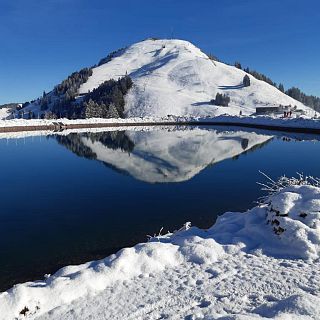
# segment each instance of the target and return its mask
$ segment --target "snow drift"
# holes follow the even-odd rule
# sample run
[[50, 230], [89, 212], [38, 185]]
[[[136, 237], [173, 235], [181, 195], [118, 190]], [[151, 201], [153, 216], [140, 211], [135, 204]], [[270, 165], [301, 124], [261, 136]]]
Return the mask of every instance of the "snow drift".
[[[320, 227], [320, 188], [312, 185], [288, 185], [267, 197], [262, 204], [244, 213], [226, 213], [219, 218], [214, 226], [207, 230], [190, 227], [188, 223], [181, 229], [173, 233], [153, 238], [147, 243], [124, 249], [102, 260], [90, 262], [79, 266], [66, 267], [40, 281], [16, 285], [8, 291], [0, 294], [0, 319], [107, 319], [182, 319], [265, 319], [269, 318], [282, 319], [317, 319], [320, 315], [319, 301], [320, 265], [319, 261]], [[279, 233], [275, 228], [280, 226], [283, 230]]]
[[245, 245], [246, 250], [258, 248], [266, 254], [272, 255], [274, 257], [294, 259], [296, 258], [313, 260], [319, 258], [320, 250], [320, 191], [319, 187], [309, 186], [290, 186], [269, 197], [266, 204], [260, 207], [255, 208], [242, 215], [231, 213], [226, 213], [218, 219], [216, 223], [209, 231], [213, 233], [218, 242], [225, 244], [233, 243], [229, 240], [241, 242]]

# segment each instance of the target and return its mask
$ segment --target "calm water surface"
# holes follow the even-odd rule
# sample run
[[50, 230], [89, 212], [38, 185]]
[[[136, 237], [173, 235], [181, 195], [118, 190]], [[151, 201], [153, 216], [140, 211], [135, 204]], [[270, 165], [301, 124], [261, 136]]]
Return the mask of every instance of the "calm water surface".
[[[172, 231], [182, 226], [187, 220], [202, 228], [211, 226], [218, 215], [226, 211], [241, 211], [251, 207], [254, 201], [262, 194], [255, 182], [264, 180], [259, 169], [274, 177], [284, 174], [293, 176], [297, 171], [320, 176], [320, 145], [317, 136], [308, 137], [314, 140], [300, 141], [242, 129], [229, 131], [214, 127], [171, 130], [123, 131], [30, 137], [18, 139], [0, 139], [0, 172], [1, 182], [0, 205], [0, 268], [0, 292], [19, 282], [41, 278], [46, 273], [52, 273], [64, 265], [77, 264], [94, 259], [98, 259], [115, 252], [123, 247], [146, 241], [147, 236], [158, 232], [162, 228]], [[295, 134], [298, 139], [306, 138]]]

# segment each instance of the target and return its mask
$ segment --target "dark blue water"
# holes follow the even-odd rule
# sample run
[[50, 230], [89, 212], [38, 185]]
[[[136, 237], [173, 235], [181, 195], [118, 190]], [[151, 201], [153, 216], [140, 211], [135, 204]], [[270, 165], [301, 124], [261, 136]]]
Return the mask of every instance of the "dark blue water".
[[115, 252], [123, 247], [146, 241], [147, 236], [158, 232], [162, 228], [172, 231], [182, 226], [187, 220], [202, 228], [211, 226], [218, 215], [226, 211], [241, 211], [251, 207], [262, 193], [255, 182], [264, 180], [258, 170], [263, 171], [274, 178], [283, 174], [294, 175], [297, 171], [320, 177], [320, 144], [316, 141], [283, 140], [280, 136], [263, 136], [258, 132], [236, 130], [230, 133], [213, 128], [182, 131], [121, 132], [90, 134], [72, 134], [67, 136], [34, 137], [19, 139], [0, 139], [0, 172], [1, 182], [0, 205], [0, 268], [0, 292], [18, 282], [40, 278], [46, 273], [52, 273], [64, 265], [77, 264], [94, 259], [98, 259]]

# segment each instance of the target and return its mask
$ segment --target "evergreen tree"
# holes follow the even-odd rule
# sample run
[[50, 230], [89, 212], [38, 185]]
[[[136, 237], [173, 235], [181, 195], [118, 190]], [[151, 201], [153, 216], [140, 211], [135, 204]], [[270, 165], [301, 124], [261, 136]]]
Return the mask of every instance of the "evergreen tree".
[[215, 100], [210, 101], [214, 104], [220, 106], [228, 106], [228, 105], [230, 101], [230, 97], [224, 94], [218, 93], [217, 92]]
[[236, 61], [235, 63], [235, 67], [239, 69], [242, 69], [241, 63]]
[[249, 143], [249, 139], [245, 138], [244, 137], [241, 141], [241, 146], [243, 150], [246, 150], [248, 147]]
[[85, 118], [91, 118], [98, 117], [99, 110], [97, 110], [98, 105], [91, 99], [89, 99], [89, 101], [84, 103], [85, 113]]
[[91, 92], [87, 94], [84, 100], [83, 106], [85, 110], [83, 114], [86, 117], [92, 117], [113, 118], [124, 117], [124, 108], [125, 102], [124, 97], [133, 84], [131, 79], [129, 76], [125, 76], [125, 77], [118, 79], [118, 81], [113, 80], [113, 79], [106, 81], [96, 88]]
[[289, 89], [286, 92], [286, 94], [295, 99], [299, 101], [302, 101], [302, 97], [300, 89], [296, 88], [297, 87], [293, 87]]
[[48, 109], [48, 102], [46, 96], [45, 97], [41, 99], [40, 104], [40, 108], [43, 112], [44, 111]]
[[251, 83], [250, 78], [247, 74], [246, 74], [243, 79], [243, 86], [245, 87], [249, 87]]
[[107, 118], [119, 118], [119, 114], [117, 109], [115, 105], [112, 103], [111, 103], [108, 110], [107, 114]]
[[284, 93], [285, 91], [284, 87], [282, 83], [280, 83], [278, 89], [282, 92]]

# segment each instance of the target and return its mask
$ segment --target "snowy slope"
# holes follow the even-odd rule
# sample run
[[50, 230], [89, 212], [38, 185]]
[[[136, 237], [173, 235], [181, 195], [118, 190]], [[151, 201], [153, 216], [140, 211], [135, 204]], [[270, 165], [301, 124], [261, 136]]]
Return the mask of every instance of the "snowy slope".
[[0, 119], [5, 119], [9, 117], [11, 113], [11, 109], [9, 108], [0, 108]]
[[[93, 319], [98, 320], [106, 319], [147, 320], [164, 319], [207, 319], [234, 320], [265, 319], [291, 320], [298, 319], [320, 319], [320, 188], [308, 185], [297, 185], [285, 187], [266, 199], [265, 203], [244, 213], [226, 213], [219, 218], [214, 226], [207, 230], [202, 230], [186, 224], [184, 228], [172, 234], [154, 238], [149, 242], [124, 249], [102, 260], [90, 262], [82, 265], [65, 267], [53, 275], [37, 282], [33, 282], [17, 285], [10, 290], [0, 294], [0, 320], [20, 319], [59, 320]], [[279, 227], [284, 228], [280, 234], [276, 232]], [[26, 315], [18, 314], [24, 309]]]
[[182, 131], [182, 130], [168, 132], [164, 130], [155, 132], [154, 131], [144, 132], [126, 131], [127, 135], [134, 144], [134, 148], [132, 152], [128, 152], [118, 149], [109, 148], [98, 141], [94, 141], [92, 137], [82, 137], [81, 140], [83, 144], [96, 154], [98, 160], [102, 161], [122, 171], [126, 172], [137, 179], [152, 183], [159, 183], [178, 182], [188, 180], [195, 176], [207, 166], [241, 154], [260, 144], [264, 143], [273, 137], [260, 134], [245, 132], [219, 132], [215, 130], [198, 129]]
[[[189, 42], [180, 40], [144, 40], [129, 47], [109, 62], [93, 69], [93, 75], [80, 88], [79, 93], [85, 93], [97, 87], [103, 82], [111, 78], [118, 78], [127, 74], [131, 76], [134, 82], [134, 87], [127, 97], [126, 108], [127, 116], [165, 116], [169, 114], [177, 115], [206, 116], [213, 116], [226, 113], [238, 115], [240, 110], [245, 114], [252, 114], [257, 106], [272, 105], [297, 105], [299, 109], [312, 110], [284, 94], [274, 87], [251, 76], [251, 86], [246, 88], [241, 87], [242, 82], [245, 72], [234, 67], [218, 62], [212, 61], [199, 49]], [[218, 107], [210, 105], [209, 101], [214, 98], [217, 92], [224, 93], [230, 96], [231, 102], [228, 107]]]

